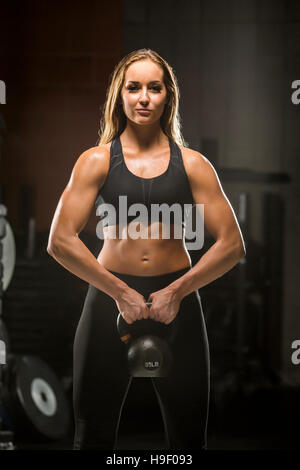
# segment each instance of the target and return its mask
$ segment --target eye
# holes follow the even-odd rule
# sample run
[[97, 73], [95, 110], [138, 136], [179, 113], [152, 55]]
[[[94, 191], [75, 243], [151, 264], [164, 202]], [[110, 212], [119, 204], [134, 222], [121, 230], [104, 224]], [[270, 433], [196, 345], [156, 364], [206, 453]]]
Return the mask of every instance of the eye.
[[[138, 89], [138, 87], [133, 85], [129, 86], [126, 88], [130, 91], [133, 91]], [[160, 92], [161, 91], [161, 87], [159, 86], [153, 86], [150, 88], [156, 91], [156, 92]]]
[[135, 86], [128, 86], [127, 89], [130, 91], [135, 90], [138, 88]]

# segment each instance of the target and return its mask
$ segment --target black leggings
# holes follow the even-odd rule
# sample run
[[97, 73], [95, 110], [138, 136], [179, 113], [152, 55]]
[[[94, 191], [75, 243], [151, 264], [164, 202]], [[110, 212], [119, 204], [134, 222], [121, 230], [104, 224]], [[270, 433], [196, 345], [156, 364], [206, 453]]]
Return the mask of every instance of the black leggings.
[[[77, 328], [74, 341], [73, 358], [73, 399], [75, 426], [74, 450], [97, 449], [116, 450], [119, 427], [122, 411], [132, 380], [140, 380], [130, 376], [128, 371], [126, 349], [118, 334], [116, 320], [119, 312], [115, 301], [109, 296], [90, 284]], [[209, 401], [209, 376], [210, 370], [208, 341], [200, 297], [198, 291], [194, 291], [182, 299], [177, 317], [179, 325], [175, 339], [172, 343], [173, 367], [168, 377], [153, 377], [146, 379], [153, 387], [158, 400], [163, 420], [167, 447], [172, 450], [187, 449], [194, 450], [207, 449], [206, 435]], [[187, 267], [181, 270], [157, 276], [139, 276], [110, 272], [148, 299], [150, 293], [162, 289], [187, 272], [191, 268]]]

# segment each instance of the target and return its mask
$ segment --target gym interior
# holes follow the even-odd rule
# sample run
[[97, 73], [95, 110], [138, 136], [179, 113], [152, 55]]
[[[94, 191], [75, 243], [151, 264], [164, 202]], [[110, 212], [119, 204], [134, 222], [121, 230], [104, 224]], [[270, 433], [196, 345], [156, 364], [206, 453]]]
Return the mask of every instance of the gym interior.
[[[207, 157], [214, 166], [237, 217], [246, 243], [247, 255], [229, 272], [200, 290], [211, 354], [211, 388], [208, 430], [208, 450], [299, 449], [300, 392], [300, 291], [298, 282], [300, 222], [299, 207], [300, 89], [300, 7], [299, 2], [280, 0], [260, 2], [249, 0], [242, 2], [209, 0], [155, 2], [159, 8], [143, 0], [105, 2], [96, 0], [55, 2], [30, 0], [26, 2], [5, 2], [1, 7], [0, 31], [1, 57], [0, 80], [0, 345], [0, 445], [1, 449], [72, 450], [74, 431], [72, 404], [72, 352], [74, 337], [88, 285], [56, 263], [46, 251], [50, 225], [57, 202], [77, 158], [85, 149], [96, 145], [100, 106], [104, 101], [109, 76], [118, 60], [131, 50], [148, 47], [158, 51], [175, 67], [181, 90], [180, 105], [183, 135], [191, 147]], [[119, 433], [119, 449], [165, 449], [163, 422], [155, 395], [145, 385], [145, 379], [139, 378], [134, 381], [123, 410]], [[80, 237], [96, 257], [103, 243], [95, 236], [96, 214], [92, 214]], [[190, 251], [193, 266], [214, 241], [206, 230], [203, 249]]]

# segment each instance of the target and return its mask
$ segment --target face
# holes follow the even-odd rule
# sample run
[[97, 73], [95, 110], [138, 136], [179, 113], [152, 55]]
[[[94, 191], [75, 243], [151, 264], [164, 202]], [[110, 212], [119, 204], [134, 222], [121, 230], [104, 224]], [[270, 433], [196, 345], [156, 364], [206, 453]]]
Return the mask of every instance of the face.
[[[124, 83], [121, 91], [121, 95], [123, 110], [128, 119], [138, 124], [149, 124], [160, 119], [167, 101], [167, 90], [163, 81], [163, 71], [161, 67], [150, 60], [141, 60], [130, 65], [126, 71]], [[143, 113], [138, 110], [150, 110]]]

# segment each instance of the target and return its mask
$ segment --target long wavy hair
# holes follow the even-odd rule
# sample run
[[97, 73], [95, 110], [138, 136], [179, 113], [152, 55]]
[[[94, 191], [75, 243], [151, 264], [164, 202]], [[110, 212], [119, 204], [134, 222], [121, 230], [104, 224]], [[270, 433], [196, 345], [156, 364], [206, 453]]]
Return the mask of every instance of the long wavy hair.
[[99, 138], [96, 145], [99, 145], [108, 143], [125, 129], [127, 119], [122, 108], [121, 95], [121, 90], [124, 82], [126, 70], [133, 63], [142, 60], [149, 59], [160, 66], [163, 70], [163, 80], [167, 90], [167, 103], [160, 119], [161, 127], [165, 134], [178, 144], [188, 147], [188, 143], [184, 139], [181, 133], [181, 120], [179, 112], [179, 101], [180, 93], [176, 77], [173, 69], [158, 53], [150, 49], [143, 49], [136, 50], [131, 52], [122, 58], [120, 62], [116, 65], [110, 76], [110, 82], [107, 89], [105, 102], [100, 108], [101, 112], [100, 125], [98, 132]]

